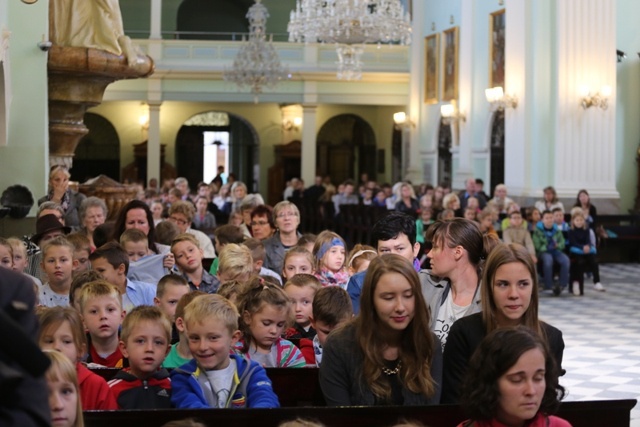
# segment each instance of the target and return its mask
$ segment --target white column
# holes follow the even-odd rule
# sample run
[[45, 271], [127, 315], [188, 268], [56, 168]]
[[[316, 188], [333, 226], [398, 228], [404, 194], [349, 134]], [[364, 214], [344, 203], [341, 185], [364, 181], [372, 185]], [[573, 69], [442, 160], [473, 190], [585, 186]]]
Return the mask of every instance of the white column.
[[416, 127], [411, 127], [403, 128], [402, 135], [402, 161], [403, 169], [402, 178], [416, 184], [422, 183], [425, 179], [422, 172], [422, 165], [420, 153], [420, 148], [421, 139], [417, 124], [418, 118], [422, 116], [421, 111], [422, 104], [421, 100], [424, 89], [423, 83], [424, 79], [424, 31], [425, 1], [413, 1], [413, 8], [412, 30], [413, 38], [411, 45], [410, 62], [409, 103], [407, 111], [407, 119], [416, 124]]
[[316, 173], [316, 139], [317, 117], [317, 105], [311, 104], [306, 104], [302, 106], [302, 116], [303, 120], [302, 127], [301, 169], [301, 177], [307, 186], [311, 185], [314, 181]]
[[162, 0], [151, 0], [150, 21], [150, 39], [162, 39], [161, 30], [162, 30], [161, 25]]
[[161, 102], [153, 103], [149, 102], [149, 126], [148, 135], [147, 158], [147, 184], [151, 178], [156, 178], [160, 186], [162, 184], [161, 175], [161, 155], [160, 122], [160, 116]]

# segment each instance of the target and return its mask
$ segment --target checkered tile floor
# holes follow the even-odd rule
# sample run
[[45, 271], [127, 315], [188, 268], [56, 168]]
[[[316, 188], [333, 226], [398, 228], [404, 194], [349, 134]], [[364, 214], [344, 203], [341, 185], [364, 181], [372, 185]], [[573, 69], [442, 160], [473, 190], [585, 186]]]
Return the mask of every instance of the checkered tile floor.
[[[598, 292], [593, 289], [592, 280], [585, 277], [585, 296], [576, 297], [564, 291], [558, 298], [547, 292], [540, 293], [540, 318], [562, 330], [565, 343], [563, 367], [567, 371], [561, 382], [568, 392], [564, 400], [573, 401], [632, 398], [640, 400], [640, 264], [602, 264], [600, 269], [602, 282], [607, 292]], [[631, 414], [631, 427], [640, 427], [640, 405], [636, 405]]]

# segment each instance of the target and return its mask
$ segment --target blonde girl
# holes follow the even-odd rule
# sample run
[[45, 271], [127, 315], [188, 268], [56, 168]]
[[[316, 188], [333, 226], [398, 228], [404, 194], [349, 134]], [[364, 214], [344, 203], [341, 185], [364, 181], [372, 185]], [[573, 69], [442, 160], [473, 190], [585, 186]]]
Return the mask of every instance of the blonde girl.
[[282, 276], [285, 281], [291, 279], [296, 274], [314, 274], [315, 270], [314, 266], [315, 264], [315, 260], [311, 252], [307, 250], [304, 246], [295, 246], [285, 253], [283, 264]]
[[350, 276], [356, 273], [364, 271], [368, 268], [370, 261], [378, 255], [376, 251], [372, 246], [360, 244], [356, 244], [353, 248], [349, 253], [347, 266], [348, 268], [348, 272]]
[[320, 281], [323, 286], [339, 286], [345, 290], [349, 279], [349, 275], [345, 267], [346, 255], [346, 245], [343, 239], [337, 234], [326, 229], [319, 234], [314, 245], [313, 252], [316, 262], [316, 270], [315, 275]]
[[236, 350], [246, 358], [257, 362], [264, 367], [279, 367], [302, 368], [306, 363], [301, 351], [291, 342], [280, 338], [286, 327], [291, 324], [293, 316], [292, 305], [289, 298], [276, 280], [269, 277], [255, 276], [247, 282], [244, 290], [239, 297], [240, 328], [243, 334], [243, 339], [236, 344]]
[[51, 427], [84, 427], [77, 375], [73, 365], [63, 354], [56, 351], [44, 351], [51, 361], [51, 365], [45, 375], [49, 391], [49, 403], [51, 414]]
[[14, 256], [13, 249], [10, 243], [7, 239], [0, 237], [0, 267], [2, 267], [11, 270], [13, 269], [14, 261], [13, 262]]
[[75, 365], [82, 405], [82, 410], [113, 410], [118, 409], [115, 399], [105, 380], [85, 367], [80, 361], [86, 350], [86, 344], [83, 325], [77, 310], [67, 307], [44, 308], [38, 312], [40, 327], [38, 338], [38, 343], [41, 349], [59, 352]]

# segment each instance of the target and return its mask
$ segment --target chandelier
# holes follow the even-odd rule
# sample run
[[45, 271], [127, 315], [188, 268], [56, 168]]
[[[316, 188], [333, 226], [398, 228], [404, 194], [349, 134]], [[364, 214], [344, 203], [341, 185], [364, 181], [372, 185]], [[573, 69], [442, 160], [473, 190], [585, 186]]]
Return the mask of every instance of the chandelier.
[[250, 24], [249, 41], [243, 35], [243, 44], [234, 60], [232, 68], [224, 70], [223, 77], [225, 81], [236, 83], [239, 88], [248, 87], [254, 96], [254, 102], [257, 103], [259, 94], [261, 94], [264, 87], [273, 87], [281, 80], [289, 77], [288, 70], [282, 66], [278, 55], [272, 43], [272, 36], [268, 42], [266, 36], [266, 20], [270, 16], [265, 6], [261, 4], [261, 0], [255, 0], [255, 4], [250, 7], [246, 15]]
[[291, 11], [288, 29], [290, 42], [333, 43], [337, 44], [338, 64], [338, 79], [361, 79], [361, 57], [363, 50], [359, 45], [367, 43], [396, 43], [405, 45], [411, 42], [411, 26], [409, 13], [405, 11], [399, 0], [296, 0], [296, 9]]

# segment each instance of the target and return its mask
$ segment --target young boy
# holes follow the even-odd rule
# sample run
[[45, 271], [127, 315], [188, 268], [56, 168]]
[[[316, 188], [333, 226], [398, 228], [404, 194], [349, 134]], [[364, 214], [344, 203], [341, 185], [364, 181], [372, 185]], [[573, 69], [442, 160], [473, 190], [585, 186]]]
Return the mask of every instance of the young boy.
[[564, 211], [559, 207], [555, 207], [552, 211], [554, 222], [558, 228], [562, 233], [565, 240], [567, 240], [568, 232], [571, 228], [569, 223], [565, 222]]
[[258, 239], [254, 238], [250, 238], [245, 240], [242, 244], [247, 247], [250, 251], [253, 262], [253, 273], [260, 275], [269, 276], [275, 278], [282, 286], [282, 280], [281, 276], [272, 270], [267, 268], [263, 267], [265, 256], [265, 248], [263, 243]]
[[167, 316], [157, 307], [140, 306], [133, 309], [124, 319], [119, 347], [124, 357], [128, 357], [129, 367], [119, 371], [109, 384], [118, 405], [118, 409], [155, 409], [170, 408], [171, 383], [168, 371], [160, 367], [166, 356], [170, 347], [171, 324]]
[[122, 296], [122, 307], [125, 312], [129, 312], [135, 307], [141, 305], [154, 305], [155, 290], [153, 285], [143, 282], [128, 279], [127, 275], [129, 267], [129, 259], [127, 254], [121, 246], [115, 242], [109, 242], [104, 245], [96, 249], [90, 256], [92, 268], [98, 272], [107, 281], [115, 286]]
[[162, 367], [170, 369], [177, 368], [187, 363], [193, 359], [189, 346], [188, 339], [186, 335], [184, 323], [184, 315], [185, 307], [198, 296], [207, 295], [206, 293], [199, 291], [192, 291], [182, 296], [177, 305], [175, 312], [175, 326], [179, 335], [179, 339], [177, 343], [172, 344], [170, 351], [164, 361]]
[[122, 296], [116, 287], [104, 280], [98, 280], [84, 284], [81, 288], [77, 299], [85, 328], [88, 332], [88, 354], [87, 363], [93, 363], [104, 367], [121, 368], [125, 366], [125, 360], [119, 346], [118, 330], [126, 313], [122, 309]]
[[45, 284], [40, 288], [39, 295], [40, 305], [47, 307], [62, 306], [69, 306], [69, 295], [72, 279], [73, 270], [77, 264], [73, 259], [74, 248], [72, 244], [67, 241], [65, 237], [59, 236], [45, 242], [42, 248], [42, 267], [47, 279]]
[[534, 264], [537, 264], [537, 259], [536, 252], [531, 235], [527, 229], [522, 227], [523, 221], [522, 214], [518, 209], [509, 213], [509, 226], [503, 232], [503, 239], [504, 243], [516, 243], [525, 247], [531, 255]]
[[[537, 256], [542, 264], [543, 272], [544, 288], [548, 290], [553, 288], [553, 292], [556, 296], [560, 294], [561, 290], [567, 287], [569, 279], [569, 275], [570, 261], [567, 255], [563, 252], [565, 247], [565, 240], [562, 232], [554, 222], [554, 215], [551, 211], [545, 210], [542, 215], [542, 221], [537, 224], [533, 234], [533, 241]], [[559, 284], [553, 286], [553, 268], [554, 264], [558, 264], [560, 268]]]
[[[242, 229], [239, 226], [228, 224], [217, 227], [213, 234], [215, 235], [214, 242], [215, 250], [217, 254], [221, 253], [222, 249], [225, 245], [230, 243], [241, 244], [245, 239]], [[215, 258], [209, 270], [209, 274], [216, 275], [219, 261], [219, 258]]]
[[[171, 401], [178, 408], [275, 408], [280, 406], [265, 370], [256, 361], [247, 361], [241, 356], [230, 353], [241, 334], [238, 328], [238, 313], [235, 307], [226, 299], [218, 295], [204, 295], [195, 299], [186, 307], [184, 321], [190, 349], [195, 359], [180, 368], [174, 370], [171, 374], [173, 389]], [[210, 336], [216, 336], [217, 340], [211, 340]]]
[[322, 358], [322, 347], [326, 341], [328, 334], [339, 326], [348, 321], [353, 317], [353, 311], [350, 297], [346, 291], [338, 286], [321, 288], [315, 295], [312, 306], [312, 311], [311, 324], [317, 333], [313, 340], [313, 346], [316, 366], [320, 366]]
[[171, 251], [175, 257], [175, 261], [180, 270], [187, 281], [191, 290], [199, 290], [211, 294], [216, 293], [220, 285], [220, 281], [215, 277], [205, 271], [202, 264], [202, 260], [204, 256], [195, 237], [188, 233], [183, 233], [173, 240], [171, 247]]
[[190, 292], [190, 289], [187, 282], [183, 277], [173, 274], [168, 274], [161, 278], [156, 289], [156, 296], [154, 300], [155, 305], [169, 318], [172, 324], [171, 344], [178, 342], [179, 338], [178, 331], [175, 326], [175, 314], [177, 305], [182, 296]]
[[128, 279], [154, 284], [167, 274], [174, 265], [174, 259], [172, 254], [165, 255], [161, 254], [155, 254], [149, 250], [147, 235], [139, 229], [127, 229], [122, 234], [120, 238], [120, 245], [126, 252], [130, 262], [127, 274]]
[[244, 282], [248, 280], [254, 272], [253, 261], [250, 250], [245, 245], [231, 244], [227, 244], [222, 250], [219, 255], [219, 264], [217, 274], [218, 279], [221, 283], [228, 281], [235, 280], [240, 282]]
[[119, 243], [126, 252], [129, 258], [130, 262], [138, 261], [140, 259], [149, 255], [148, 240], [147, 236], [140, 229], [127, 229], [121, 234]]
[[284, 286], [284, 290], [294, 306], [295, 322], [294, 326], [285, 331], [285, 339], [298, 339], [302, 338], [313, 339], [316, 335], [316, 330], [311, 326], [312, 306], [316, 292], [322, 287], [319, 281], [315, 276], [308, 274], [296, 274], [287, 281]]

